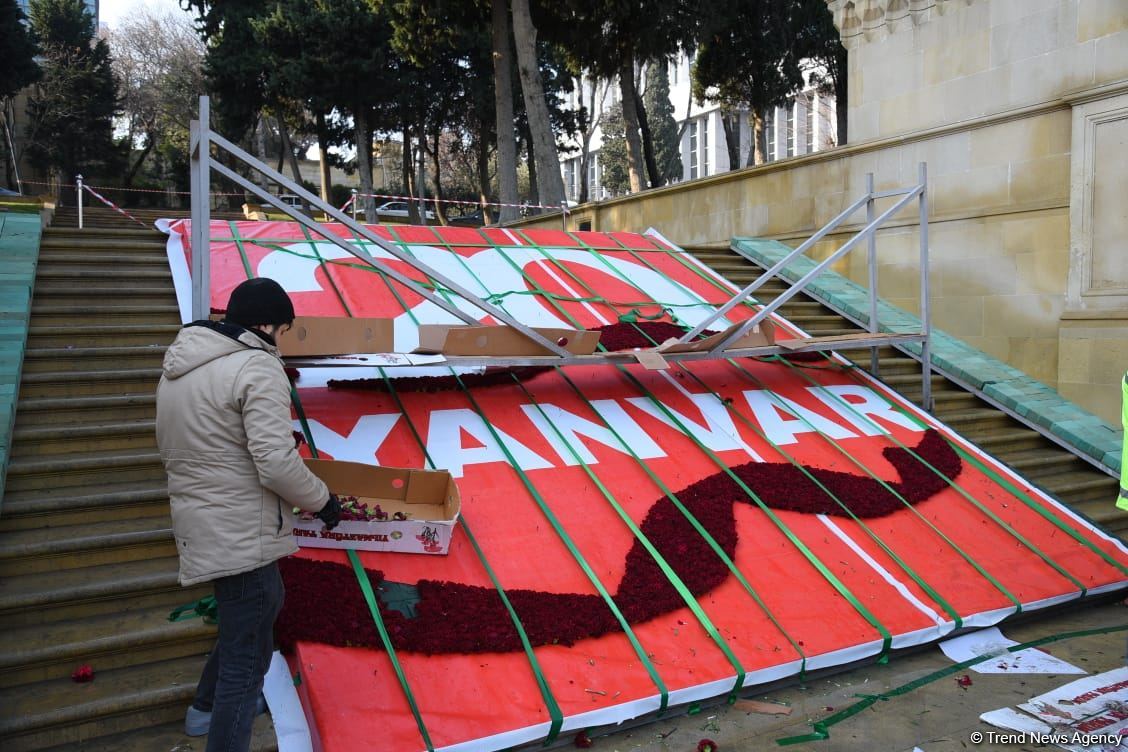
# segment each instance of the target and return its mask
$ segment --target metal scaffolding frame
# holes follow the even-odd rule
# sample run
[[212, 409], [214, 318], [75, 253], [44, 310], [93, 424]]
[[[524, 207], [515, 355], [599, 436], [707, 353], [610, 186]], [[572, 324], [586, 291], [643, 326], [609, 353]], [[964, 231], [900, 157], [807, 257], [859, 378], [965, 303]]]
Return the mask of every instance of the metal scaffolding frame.
[[[866, 226], [769, 304], [760, 307], [754, 316], [731, 328], [708, 350], [659, 353], [666, 361], [673, 362], [871, 347], [873, 369], [876, 374], [877, 347], [921, 342], [923, 373], [923, 407], [931, 410], [930, 314], [929, 297], [926, 164], [919, 163], [919, 183], [906, 189], [874, 192], [872, 173], [865, 177], [868, 192], [677, 341], [687, 344], [737, 306], [750, 301], [750, 295], [864, 206], [866, 210]], [[551, 355], [523, 356], [444, 356], [445, 364], [463, 366], [496, 366], [625, 364], [638, 362], [638, 354], [627, 352], [576, 355], [396, 246], [210, 129], [209, 97], [200, 96], [199, 119], [191, 122], [190, 136], [192, 318], [206, 318], [210, 311], [210, 178], [213, 170], [305, 227], [469, 325], [480, 325], [477, 318], [368, 253], [365, 249], [325, 230], [319, 223], [217, 160], [223, 152], [307, 202], [311, 207], [346, 227], [357, 237], [375, 245], [460, 297], [467, 305], [476, 308], [549, 351]], [[728, 348], [805, 288], [810, 280], [854, 249], [863, 239], [867, 241], [870, 303], [869, 336], [842, 338], [811, 338], [790, 341], [786, 348], [778, 345]], [[915, 199], [919, 202], [920, 231], [921, 329], [920, 333], [881, 333], [877, 317], [877, 270], [875, 233], [880, 226]], [[875, 201], [900, 195], [901, 199], [876, 217]]]

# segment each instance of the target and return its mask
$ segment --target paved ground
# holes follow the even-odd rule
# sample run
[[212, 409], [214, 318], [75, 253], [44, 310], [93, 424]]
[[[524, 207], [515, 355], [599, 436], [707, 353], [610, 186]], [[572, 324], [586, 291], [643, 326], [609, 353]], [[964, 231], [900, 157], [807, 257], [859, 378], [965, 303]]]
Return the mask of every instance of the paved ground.
[[[606, 736], [595, 736], [592, 749], [607, 752], [693, 752], [702, 738], [714, 739], [721, 752], [772, 750], [803, 752], [908, 752], [918, 747], [925, 752], [1004, 750], [1008, 752], [1056, 748], [1032, 744], [974, 743], [972, 733], [999, 731], [979, 720], [979, 713], [1018, 703], [1081, 677], [1076, 676], [1025, 674], [979, 674], [968, 671], [972, 684], [961, 689], [954, 676], [944, 678], [887, 701], [880, 702], [830, 728], [828, 740], [783, 747], [775, 743], [778, 738], [810, 733], [811, 724], [857, 702], [856, 693], [879, 694], [953, 664], [936, 647], [895, 657], [886, 666], [872, 665], [827, 678], [809, 681], [805, 687], [793, 686], [749, 697], [791, 707], [791, 715], [767, 715], [728, 705], [707, 708], [692, 716], [684, 714]], [[1119, 602], [1076, 609], [1002, 628], [1006, 636], [1021, 643], [1052, 635], [1128, 624], [1128, 607]], [[1045, 646], [1047, 652], [1096, 674], [1125, 664], [1126, 631], [1059, 641]]]

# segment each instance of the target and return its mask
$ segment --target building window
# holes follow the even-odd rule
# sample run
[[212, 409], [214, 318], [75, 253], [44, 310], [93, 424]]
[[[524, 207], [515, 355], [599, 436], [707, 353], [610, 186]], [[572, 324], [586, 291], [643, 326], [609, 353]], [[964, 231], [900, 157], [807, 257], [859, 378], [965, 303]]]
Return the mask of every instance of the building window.
[[790, 157], [795, 155], [796, 138], [795, 129], [796, 125], [795, 120], [795, 114], [796, 104], [792, 103], [787, 107], [786, 120], [786, 156]]
[[765, 161], [773, 161], [777, 158], [776, 145], [776, 126], [775, 109], [773, 108], [768, 114], [765, 120], [764, 126], [766, 147]]
[[710, 173], [710, 159], [708, 129], [709, 117], [701, 119], [701, 131], [702, 157], [701, 162], [702, 168], [701, 170], [702, 176], [708, 176]]
[[597, 153], [593, 152], [589, 154], [588, 175], [588, 185], [589, 199], [594, 200], [599, 198], [598, 188], [597, 167]]
[[696, 121], [689, 124], [689, 178], [694, 179], [698, 177], [698, 122]]
[[574, 181], [575, 179], [575, 164], [576, 160], [569, 159], [564, 162], [564, 183], [566, 187], [567, 199], [575, 199]]
[[805, 153], [812, 153], [816, 151], [815, 131], [818, 102], [816, 95], [812, 95], [806, 103], [806, 123], [805, 146]]

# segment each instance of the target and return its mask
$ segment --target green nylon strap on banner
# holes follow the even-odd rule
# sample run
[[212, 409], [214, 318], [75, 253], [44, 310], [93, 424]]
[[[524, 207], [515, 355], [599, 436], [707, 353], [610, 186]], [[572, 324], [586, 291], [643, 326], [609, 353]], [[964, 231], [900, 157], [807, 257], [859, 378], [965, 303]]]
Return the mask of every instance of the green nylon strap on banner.
[[434, 752], [434, 748], [408, 683], [382, 619], [368, 575], [354, 549], [348, 549], [346, 553], [357, 579], [368, 607], [392, 665], [397, 678], [408, 702], [411, 711], [428, 752]]
[[232, 239], [235, 243], [239, 253], [241, 261], [248, 279], [252, 278], [254, 275], [243, 244], [244, 240], [240, 235], [235, 221], [228, 222], [232, 235]]
[[218, 607], [214, 595], [207, 595], [194, 602], [177, 607], [168, 615], [168, 621], [173, 622], [183, 621], [192, 618], [201, 617], [205, 623], [212, 624], [218, 623]]
[[[551, 744], [557, 737], [563, 724], [563, 714], [549, 687], [522, 623], [472, 532], [464, 512], [459, 519], [482, 565], [498, 593], [510, 616], [512, 622], [521, 640], [527, 658], [550, 717], [550, 727], [545, 744]], [[422, 450], [427, 464], [434, 468], [435, 463], [396, 391], [384, 368], [378, 369], [410, 431]], [[418, 320], [388, 279], [382, 272], [378, 272], [381, 279], [390, 292], [416, 325]]]
[[322, 256], [318, 248], [318, 242], [314, 241], [310, 232], [304, 225], [300, 226], [309, 244], [316, 256], [320, 267], [324, 272], [337, 298], [348, 317], [354, 317], [345, 299], [331, 273], [326, 261]]
[[[504, 605], [517, 632], [550, 718], [550, 729], [545, 744], [550, 744], [558, 735], [563, 723], [563, 713], [551, 691], [522, 623], [476, 538], [463, 511], [460, 516], [459, 521], [482, 565]], [[408, 428], [423, 453], [427, 465], [432, 468], [436, 468], [436, 464], [431, 456], [421, 435], [416, 428], [384, 368], [378, 368], [380, 373]]]
[[[707, 447], [657, 398], [625, 367], [616, 365], [617, 370], [626, 378], [660, 410], [664, 413], [671, 423], [688, 438], [760, 508], [800, 553], [831, 585], [882, 637], [882, 659], [884, 660], [891, 647], [892, 635], [888, 630], [834, 574], [754, 492], [711, 450]], [[684, 512], [701, 532], [705, 531], [686, 509]], [[617, 276], [621, 278], [614, 266], [602, 261]], [[602, 254], [595, 255], [602, 260]], [[681, 508], [680, 502], [674, 502]]]
[[[526, 488], [554, 529], [556, 533], [593, 584], [615, 617], [632, 646], [660, 693], [660, 704], [659, 713], [664, 712], [668, 704], [668, 692], [657, 671], [633, 630], [608, 592], [572, 541], [569, 536], [511, 454], [481, 410], [473, 396], [463, 383], [460, 377], [454, 370], [450, 369], [480, 418], [494, 437], [513, 468], [526, 486]], [[488, 289], [466, 264], [462, 262], [464, 268], [487, 293]], [[518, 378], [513, 374], [514, 381], [523, 388]], [[410, 248], [404, 245], [404, 251], [411, 254]], [[675, 588], [680, 584], [679, 580], [674, 584]], [[454, 254], [460, 261], [461, 257]]]
[[[879, 702], [888, 700], [964, 670], [980, 663], [998, 658], [996, 654], [987, 654], [957, 663], [919, 678], [881, 694], [871, 695], [858, 695], [862, 700], [826, 718], [811, 724], [814, 732], [810, 734], [781, 738], [776, 740], [777, 744], [784, 746], [824, 740], [829, 738], [828, 728], [853, 716]], [[1128, 631], [1128, 624], [1112, 627], [1068, 632], [1050, 636], [1008, 647], [1007, 651], [1011, 653], [1069, 639]]]
[[[855, 458], [833, 438], [815, 429], [817, 433], [827, 441], [846, 458], [902, 501], [909, 510], [920, 519], [978, 572], [1015, 605], [1018, 613], [1022, 611], [1021, 601], [1017, 598], [997, 579], [923, 515], [905, 500], [903, 496], [866, 466]], [[894, 437], [889, 435], [890, 439], [912, 456], [935, 472], [951, 486], [955, 486], [954, 482], [939, 473], [914, 452], [906, 447]], [[774, 392], [765, 388], [763, 383], [735, 360], [730, 358], [727, 362], [753, 381], [757, 385], [774, 396]], [[871, 422], [845, 400], [832, 392], [823, 390], [827, 394], [833, 396], [851, 413], [865, 422]], [[807, 383], [821, 388], [822, 385], [797, 369], [795, 364], [785, 359], [780, 359], [783, 363], [801, 376]], [[729, 293], [717, 280], [711, 280], [702, 274], [703, 278], [708, 280], [719, 290]], [[949, 606], [942, 599], [936, 602], [947, 610]], [[797, 416], [809, 427], [814, 428], [803, 416]], [[683, 289], [691, 294], [698, 295], [683, 285]], [[963, 623], [957, 616], [956, 622], [957, 627]]]

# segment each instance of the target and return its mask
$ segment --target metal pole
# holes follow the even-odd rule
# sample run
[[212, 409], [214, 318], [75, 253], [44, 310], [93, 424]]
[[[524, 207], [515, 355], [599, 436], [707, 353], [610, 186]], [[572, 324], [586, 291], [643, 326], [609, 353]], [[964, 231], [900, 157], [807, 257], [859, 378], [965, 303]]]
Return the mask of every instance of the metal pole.
[[[879, 330], [877, 319], [877, 296], [878, 274], [876, 252], [876, 231], [868, 236], [867, 249], [867, 261], [869, 277], [869, 331], [873, 334], [877, 334]], [[868, 198], [866, 206], [866, 218], [867, 224], [872, 223], [875, 214], [874, 189], [874, 176], [872, 172], [865, 175], [866, 190]], [[879, 366], [878, 347], [874, 346], [871, 350], [870, 358], [871, 372], [875, 375], [879, 375]]]
[[562, 228], [565, 233], [568, 229], [567, 225], [568, 211], [567, 201], [566, 198], [561, 200], [562, 214]]
[[919, 162], [918, 177], [920, 187], [919, 208], [921, 302], [920, 312], [923, 338], [921, 348], [922, 378], [922, 408], [927, 411], [932, 412], [930, 329], [930, 282], [928, 252], [929, 239], [928, 234], [927, 167], [926, 162]]
[[419, 201], [420, 220], [423, 226], [429, 225], [426, 215], [426, 189], [425, 185], [426, 173], [425, 165], [426, 153], [423, 140], [424, 136], [420, 135], [417, 170], [418, 193]]
[[[355, 188], [351, 189], [352, 199], [351, 205], [352, 215], [354, 222], [356, 221], [357, 213], [357, 208], [358, 190]], [[367, 218], [366, 216], [366, 221], [371, 221]]]
[[79, 173], [76, 177], [76, 193], [78, 213], [78, 229], [84, 229], [83, 208], [83, 176]]
[[210, 99], [206, 96], [201, 96], [199, 102], [199, 120], [192, 122], [191, 168], [191, 267], [192, 289], [192, 320], [206, 319], [210, 313], [210, 113]]

